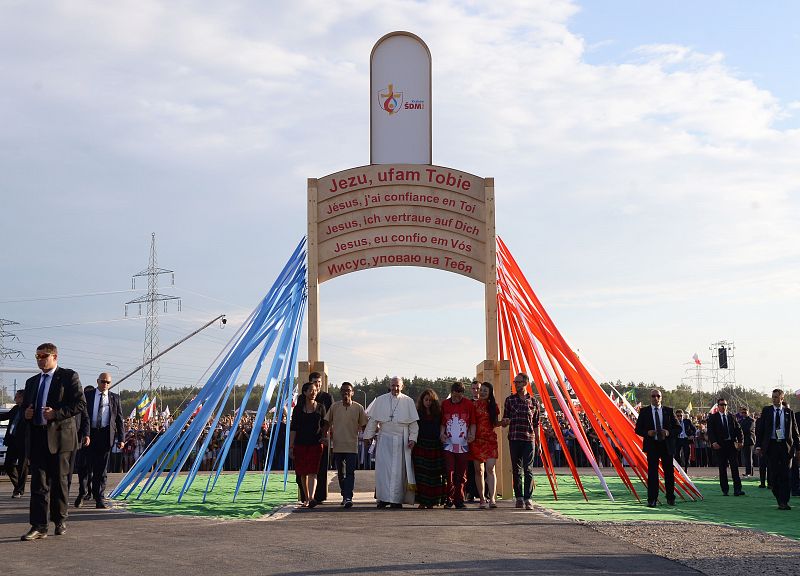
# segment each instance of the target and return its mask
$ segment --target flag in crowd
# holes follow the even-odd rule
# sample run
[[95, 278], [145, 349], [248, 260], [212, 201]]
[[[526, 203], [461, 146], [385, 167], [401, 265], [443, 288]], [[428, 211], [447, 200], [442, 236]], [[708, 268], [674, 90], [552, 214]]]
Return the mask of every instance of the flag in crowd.
[[693, 407], [692, 403], [690, 400], [686, 408], [686, 412], [687, 414], [691, 414]]
[[162, 419], [167, 420], [171, 415], [170, 410], [168, 404], [161, 414]]
[[632, 388], [625, 393], [625, 397], [628, 401], [632, 403], [637, 401], [636, 388]]
[[138, 416], [141, 418], [145, 410], [147, 410], [150, 404], [149, 397], [148, 393], [144, 393], [140, 400], [136, 403], [136, 411]]
[[143, 412], [141, 416], [142, 422], [148, 422], [155, 414], [155, 410], [156, 398], [155, 395]]
[[696, 365], [700, 365], [702, 364], [700, 359], [696, 351], [692, 357]]

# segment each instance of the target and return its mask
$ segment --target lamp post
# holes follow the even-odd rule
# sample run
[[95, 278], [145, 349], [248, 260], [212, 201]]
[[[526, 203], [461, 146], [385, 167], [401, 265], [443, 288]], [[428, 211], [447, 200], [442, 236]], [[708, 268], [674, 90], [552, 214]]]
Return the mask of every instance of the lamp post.
[[365, 389], [362, 389], [361, 392], [363, 393], [364, 397], [364, 407], [366, 410], [367, 404], [367, 394]]

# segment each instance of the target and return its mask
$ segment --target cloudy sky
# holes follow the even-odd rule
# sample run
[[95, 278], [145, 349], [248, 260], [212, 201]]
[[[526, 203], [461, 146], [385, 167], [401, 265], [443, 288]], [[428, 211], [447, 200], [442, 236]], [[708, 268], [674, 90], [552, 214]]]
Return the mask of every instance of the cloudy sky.
[[[433, 57], [433, 161], [496, 180], [497, 227], [563, 334], [603, 379], [653, 382], [671, 389], [685, 378], [693, 352], [711, 364], [710, 344], [724, 339], [735, 343], [736, 381], [748, 387], [800, 389], [797, 355], [800, 312], [800, 100], [798, 4], [790, 0], [759, 3], [722, 1], [653, 3], [549, 0], [330, 2], [300, 0], [289, 2], [0, 1], [0, 187], [3, 248], [0, 252], [0, 318], [17, 321], [17, 340], [4, 345], [25, 351], [25, 359], [6, 359], [5, 367], [33, 367], [33, 349], [44, 340], [61, 346], [60, 364], [78, 369], [89, 382], [109, 361], [121, 375], [141, 362], [145, 322], [135, 307], [124, 317], [124, 303], [142, 294], [131, 290], [131, 276], [146, 267], [151, 233], [156, 233], [160, 266], [175, 271], [175, 286], [160, 291], [182, 297], [183, 306], [159, 318], [164, 346], [223, 312], [233, 320], [224, 330], [214, 326], [163, 359], [164, 385], [194, 385], [241, 320], [263, 296], [305, 230], [307, 179], [369, 162], [369, 52], [381, 35], [394, 30], [414, 31], [428, 43]], [[321, 286], [322, 354], [334, 382], [388, 375], [469, 376], [484, 357], [483, 286], [467, 278], [432, 270], [384, 268], [347, 275]]]

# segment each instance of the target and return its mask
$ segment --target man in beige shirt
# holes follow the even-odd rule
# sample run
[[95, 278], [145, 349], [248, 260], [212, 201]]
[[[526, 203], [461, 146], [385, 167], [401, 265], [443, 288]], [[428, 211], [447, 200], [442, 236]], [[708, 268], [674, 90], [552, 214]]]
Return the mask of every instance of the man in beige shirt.
[[348, 382], [343, 382], [340, 389], [342, 400], [333, 404], [325, 417], [331, 426], [331, 433], [332, 447], [342, 498], [342, 505], [346, 508], [352, 507], [352, 502], [357, 461], [358, 445], [358, 433], [367, 425], [368, 419], [364, 407], [352, 400], [353, 392], [353, 385]]

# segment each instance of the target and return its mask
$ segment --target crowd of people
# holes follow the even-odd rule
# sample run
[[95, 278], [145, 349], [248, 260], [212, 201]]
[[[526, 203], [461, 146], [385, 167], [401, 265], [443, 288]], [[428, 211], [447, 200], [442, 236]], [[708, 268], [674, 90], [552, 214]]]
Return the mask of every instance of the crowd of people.
[[[288, 424], [285, 413], [275, 426], [270, 418], [256, 429], [253, 413], [222, 416], [214, 428], [206, 427], [187, 465], [201, 457], [200, 470], [212, 470], [228, 442], [223, 469], [240, 470], [250, 438], [257, 434], [248, 470], [263, 470], [269, 457], [268, 447], [273, 446], [272, 469], [283, 469], [284, 461], [295, 471], [301, 507], [312, 509], [328, 498], [327, 472], [332, 465], [337, 471], [342, 507], [352, 507], [356, 469], [375, 468], [375, 496], [378, 508], [399, 508], [409, 503], [421, 508], [465, 508], [465, 502], [475, 500], [480, 508], [497, 508], [495, 467], [498, 457], [497, 428], [507, 429], [515, 506], [531, 510], [534, 466], [541, 465], [541, 438], [556, 467], [564, 464], [557, 426], [574, 463], [580, 467], [588, 462], [563, 414], [542, 415], [526, 374], [515, 375], [513, 393], [503, 400], [502, 412], [491, 383], [474, 381], [468, 398], [463, 382], [452, 382], [449, 396], [441, 400], [433, 389], [424, 389], [415, 400], [402, 393], [404, 380], [392, 377], [388, 393], [378, 396], [367, 409], [353, 400], [353, 385], [346, 381], [340, 386], [341, 400], [334, 403], [330, 394], [322, 389], [322, 375], [313, 372], [303, 385]], [[58, 350], [53, 343], [38, 346], [35, 357], [41, 373], [27, 380], [25, 389], [16, 392], [14, 408], [5, 416], [10, 422], [4, 442], [8, 448], [5, 469], [13, 487], [12, 498], [22, 497], [30, 470], [30, 529], [21, 540], [45, 539], [49, 522], [55, 523], [55, 535], [65, 535], [68, 503], [73, 473], [79, 477], [75, 508], [93, 499], [97, 509], [106, 508], [106, 472], [125, 472], [173, 423], [171, 419], [156, 416], [148, 421], [123, 419], [119, 396], [111, 391], [112, 375], [101, 372], [95, 384], [82, 388], [76, 372], [57, 366]], [[685, 469], [695, 466], [718, 466], [721, 492], [728, 495], [730, 470], [734, 496], [744, 496], [739, 467], [744, 466], [747, 478], [759, 467], [760, 487], [771, 487], [780, 509], [789, 509], [789, 495], [799, 496], [800, 417], [788, 408], [782, 390], [773, 390], [773, 404], [752, 415], [746, 406], [729, 413], [727, 400], [720, 398], [712, 414], [696, 416], [661, 405], [661, 391], [652, 390], [651, 405], [640, 410], [635, 424], [648, 460], [648, 506], [658, 505], [660, 465], [663, 470], [667, 504], [674, 504], [673, 458]], [[579, 418], [598, 463], [607, 466], [610, 460], [584, 414]], [[198, 453], [210, 433], [207, 451]]]

